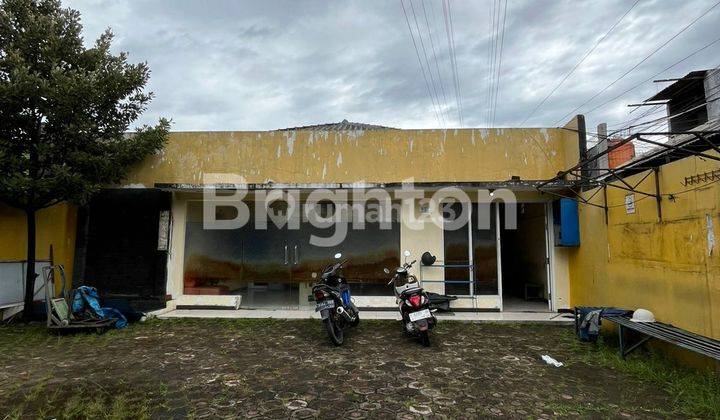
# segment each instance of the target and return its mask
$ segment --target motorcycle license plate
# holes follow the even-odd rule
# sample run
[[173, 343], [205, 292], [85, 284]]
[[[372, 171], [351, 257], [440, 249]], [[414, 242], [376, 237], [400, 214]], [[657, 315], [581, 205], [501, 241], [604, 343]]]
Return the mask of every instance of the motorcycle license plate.
[[431, 317], [431, 313], [429, 309], [425, 309], [420, 311], [414, 312], [409, 314], [409, 318], [411, 322], [414, 322], [422, 319], [429, 318]]
[[315, 311], [317, 312], [320, 311], [328, 309], [333, 309], [335, 306], [335, 302], [332, 300], [326, 300], [317, 303]]

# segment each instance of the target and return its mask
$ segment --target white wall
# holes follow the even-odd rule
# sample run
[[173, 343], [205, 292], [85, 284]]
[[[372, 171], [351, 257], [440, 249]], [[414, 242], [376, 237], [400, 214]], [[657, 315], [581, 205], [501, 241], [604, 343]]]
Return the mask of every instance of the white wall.
[[[421, 276], [420, 262], [420, 258], [423, 253], [427, 251], [434, 255], [437, 259], [436, 264], [444, 264], [444, 247], [443, 230], [437, 225], [431, 222], [428, 215], [421, 215], [418, 202], [413, 208], [404, 204], [402, 209], [401, 230], [401, 248], [400, 252], [401, 262], [405, 260], [402, 253], [405, 250], [409, 250], [411, 254], [408, 261], [418, 260], [411, 271], [411, 273], [417, 276], [419, 280], [444, 280], [444, 269], [440, 267], [423, 267]], [[424, 283], [423, 287], [428, 291], [443, 294], [445, 289], [443, 283]], [[417, 224], [410, 223], [413, 210], [417, 217], [425, 219], [427, 223]]]

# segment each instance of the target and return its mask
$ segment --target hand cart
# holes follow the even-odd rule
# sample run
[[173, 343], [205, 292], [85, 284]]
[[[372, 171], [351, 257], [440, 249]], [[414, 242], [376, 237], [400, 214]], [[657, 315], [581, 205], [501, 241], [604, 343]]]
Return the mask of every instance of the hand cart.
[[[64, 331], [94, 328], [96, 332], [101, 333], [106, 329], [113, 327], [117, 319], [113, 318], [101, 320], [89, 319], [79, 319], [74, 316], [71, 309], [72, 305], [71, 294], [67, 291], [66, 284], [66, 277], [63, 265], [55, 265], [43, 267], [43, 275], [45, 295], [45, 302], [47, 318], [47, 329], [57, 331]], [[61, 296], [56, 298], [51, 295], [51, 289], [50, 285], [54, 284], [55, 274], [56, 271], [60, 273], [62, 283], [61, 292]]]

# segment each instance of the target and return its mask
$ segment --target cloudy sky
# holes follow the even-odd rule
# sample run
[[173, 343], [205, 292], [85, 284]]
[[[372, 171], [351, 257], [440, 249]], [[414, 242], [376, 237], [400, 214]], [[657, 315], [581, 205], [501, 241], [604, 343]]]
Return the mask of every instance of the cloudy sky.
[[[115, 50], [129, 52], [132, 61], [148, 61], [152, 71], [149, 87], [157, 96], [140, 123], [151, 122], [162, 116], [174, 119], [173, 130], [263, 130], [347, 120], [405, 128], [460, 127], [442, 0], [417, 0], [361, 1], [113, 0], [67, 0], [63, 4], [81, 11], [87, 44], [91, 42], [108, 26], [116, 33]], [[713, 5], [717, 0], [641, 0], [543, 105], [528, 119], [538, 104], [633, 5], [636, 0], [568, 1], [555, 0], [509, 1], [500, 5], [500, 22], [505, 15], [504, 38], [499, 24], [498, 37], [494, 38], [492, 19], [495, 0], [451, 1], [450, 5], [463, 127], [514, 127], [526, 120], [525, 126], [556, 126], [569, 113], [586, 113], [589, 128], [600, 122], [618, 126], [644, 112], [644, 108], [629, 115], [627, 104], [643, 100], [665, 85], [644, 79], [679, 77], [692, 70], [720, 66], [720, 41], [657, 76], [662, 70], [720, 37], [720, 6], [715, 8], [604, 92], [575, 112], [571, 112], [640, 62]], [[492, 45], [498, 45], [495, 63], [501, 62], [496, 107], [492, 107], [491, 67]], [[403, 5], [428, 79], [426, 85], [405, 17]], [[639, 87], [587, 114], [592, 109], [640, 83]]]

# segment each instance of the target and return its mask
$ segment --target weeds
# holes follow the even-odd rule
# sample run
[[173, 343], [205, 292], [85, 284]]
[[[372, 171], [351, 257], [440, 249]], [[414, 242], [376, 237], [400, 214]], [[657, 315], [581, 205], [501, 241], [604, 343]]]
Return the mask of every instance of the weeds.
[[574, 340], [572, 346], [582, 361], [589, 364], [612, 368], [618, 371], [630, 374], [644, 381], [650, 382], [667, 392], [671, 399], [672, 405], [676, 412], [687, 416], [720, 419], [720, 377], [710, 372], [701, 372], [681, 366], [656, 352], [650, 351], [632, 353], [624, 359], [620, 356], [617, 347], [608, 343], [613, 343], [617, 339], [609, 335], [602, 335], [596, 344], [592, 345]]

